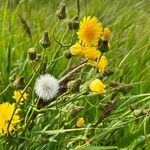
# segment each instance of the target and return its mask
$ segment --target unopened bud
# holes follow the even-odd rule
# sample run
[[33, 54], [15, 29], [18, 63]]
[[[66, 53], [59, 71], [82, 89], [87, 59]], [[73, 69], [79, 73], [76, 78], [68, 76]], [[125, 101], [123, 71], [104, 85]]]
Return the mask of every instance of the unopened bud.
[[113, 74], [114, 72], [114, 68], [110, 67], [108, 69], [107, 67], [103, 74], [105, 76], [109, 76]]
[[41, 46], [45, 49], [51, 45], [51, 43], [48, 36], [48, 32], [46, 32], [48, 31], [44, 32], [42, 36], [40, 41], [39, 42]]
[[36, 50], [34, 48], [30, 48], [28, 51], [28, 56], [29, 60], [33, 61], [34, 60], [36, 59]]
[[109, 28], [104, 28], [102, 39], [104, 41], [108, 41], [111, 35], [111, 32]]
[[112, 87], [117, 87], [121, 84], [120, 83], [116, 81], [111, 81], [113, 82], [110, 82], [109, 86]]
[[103, 53], [107, 52], [109, 50], [108, 41], [103, 41], [100, 39], [98, 43], [98, 49]]
[[65, 50], [67, 51], [64, 51], [64, 56], [68, 59], [69, 59], [73, 56], [72, 55], [69, 50]]
[[84, 107], [74, 105], [71, 105], [70, 109], [69, 107], [69, 114], [73, 116], [74, 116], [79, 112], [82, 110], [83, 110]]
[[70, 30], [74, 29], [75, 30], [79, 28], [79, 25], [78, 16], [75, 16], [72, 20], [68, 21], [68, 26]]
[[60, 7], [56, 12], [57, 17], [61, 20], [61, 19], [65, 19], [66, 17], [66, 9], [65, 11], [66, 7], [64, 2], [63, 5], [62, 3]]
[[143, 109], [137, 109], [133, 111], [135, 116], [139, 116], [144, 115], [143, 113]]
[[24, 78], [22, 75], [21, 77], [19, 77], [12, 83], [12, 87], [16, 88], [17, 89], [21, 89], [25, 87]]
[[36, 61], [39, 61], [41, 58], [41, 54], [37, 54], [36, 59]]
[[129, 91], [130, 90], [134, 87], [131, 85], [127, 85], [121, 84], [120, 86], [116, 88], [116, 90], [124, 94], [127, 94]]
[[15, 81], [17, 74], [15, 72], [13, 75], [9, 77], [9, 82], [12, 83]]
[[80, 87], [81, 80], [79, 79], [75, 80], [73, 80], [68, 82], [67, 85], [67, 89], [71, 92], [78, 92]]

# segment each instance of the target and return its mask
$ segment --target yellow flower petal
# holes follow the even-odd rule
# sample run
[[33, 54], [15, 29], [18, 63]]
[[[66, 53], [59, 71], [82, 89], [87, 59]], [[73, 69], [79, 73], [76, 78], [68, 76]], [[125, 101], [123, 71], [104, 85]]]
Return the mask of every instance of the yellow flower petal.
[[107, 60], [106, 56], [102, 56], [98, 64], [99, 71], [103, 73], [105, 70], [108, 64], [108, 60]]
[[[7, 130], [9, 122], [11, 118], [15, 108], [15, 104], [11, 104], [7, 102], [6, 103], [0, 104], [0, 135], [3, 135], [8, 134], [8, 128]], [[20, 119], [19, 115], [17, 115], [17, 114], [19, 110], [18, 108], [15, 112], [15, 113], [11, 121], [11, 123], [9, 127], [9, 133], [10, 133], [14, 130], [15, 130], [19, 127]]]
[[94, 47], [85, 47], [83, 51], [83, 53], [86, 58], [94, 60], [99, 58], [101, 54], [101, 52]]
[[83, 49], [81, 45], [82, 44], [77, 43], [75, 44], [72, 46], [71, 46], [69, 50], [72, 55], [76, 55], [81, 56], [83, 55]]
[[84, 126], [85, 121], [83, 117], [81, 117], [77, 119], [76, 125], [77, 127], [81, 127]]
[[98, 40], [99, 40], [102, 34], [102, 26], [98, 19], [96, 17], [92, 17], [92, 19], [89, 15], [88, 17], [84, 17], [83, 19], [84, 20], [80, 22], [80, 28], [78, 32], [77, 33], [79, 39], [82, 43], [83, 46], [96, 46], [98, 44]]
[[106, 85], [103, 84], [101, 80], [97, 79], [96, 79], [90, 83], [89, 87], [92, 92], [95, 92], [99, 94], [102, 94], [106, 92], [105, 87], [106, 89]]
[[[13, 99], [14, 99], [18, 102], [20, 98], [23, 91], [22, 91], [16, 90], [18, 91], [14, 91]], [[23, 102], [21, 101], [28, 100], [28, 96], [30, 96], [25, 92], [22, 97], [20, 101]]]
[[110, 36], [111, 36], [111, 32], [109, 28], [104, 28], [102, 39], [105, 41], [109, 40]]

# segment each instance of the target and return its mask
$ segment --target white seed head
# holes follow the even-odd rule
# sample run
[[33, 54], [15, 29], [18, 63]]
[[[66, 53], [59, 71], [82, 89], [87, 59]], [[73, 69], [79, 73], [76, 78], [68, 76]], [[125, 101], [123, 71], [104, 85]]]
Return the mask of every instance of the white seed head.
[[40, 75], [37, 79], [35, 83], [35, 93], [41, 98], [46, 101], [47, 101], [53, 98], [58, 94], [59, 90], [59, 81], [53, 76], [49, 74], [43, 74], [45, 75]]

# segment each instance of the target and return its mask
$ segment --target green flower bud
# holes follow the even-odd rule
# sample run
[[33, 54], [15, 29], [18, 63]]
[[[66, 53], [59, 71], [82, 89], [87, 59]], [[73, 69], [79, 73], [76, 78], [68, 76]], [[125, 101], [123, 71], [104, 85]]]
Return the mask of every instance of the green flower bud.
[[79, 92], [79, 91], [81, 80], [79, 79], [75, 80], [73, 80], [68, 82], [67, 85], [67, 89], [71, 92]]
[[46, 32], [48, 31], [44, 32], [42, 36], [40, 41], [39, 42], [41, 46], [45, 49], [51, 45], [51, 43], [48, 36], [48, 32]]
[[75, 116], [76, 114], [82, 110], [83, 110], [84, 107], [75, 105], [71, 105], [69, 109], [69, 113], [70, 115]]
[[105, 76], [109, 76], [113, 74], [114, 72], [114, 68], [110, 67], [108, 69], [107, 67], [103, 74]]
[[15, 72], [13, 75], [9, 77], [9, 82], [12, 83], [15, 81], [17, 74]]
[[117, 91], [118, 91], [124, 94], [127, 94], [129, 91], [130, 90], [134, 87], [131, 85], [119, 84], [121, 85], [117, 87], [116, 90]]
[[65, 11], [66, 7], [64, 2], [63, 4], [61, 4], [60, 8], [56, 11], [56, 15], [61, 21], [61, 19], [65, 19], [66, 17], [66, 9]]
[[36, 59], [36, 50], [34, 48], [30, 48], [28, 51], [28, 56], [29, 60], [33, 61], [34, 60]]
[[36, 59], [36, 61], [39, 61], [41, 58], [41, 54], [37, 54]]
[[69, 59], [73, 56], [72, 55], [69, 50], [65, 50], [67, 51], [64, 51], [64, 56], [68, 59]]

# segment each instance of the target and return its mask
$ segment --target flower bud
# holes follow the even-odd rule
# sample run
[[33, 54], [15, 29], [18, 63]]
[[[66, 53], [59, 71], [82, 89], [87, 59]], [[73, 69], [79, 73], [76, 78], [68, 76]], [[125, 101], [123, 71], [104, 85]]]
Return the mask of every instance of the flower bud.
[[126, 94], [130, 91], [129, 90], [133, 88], [133, 86], [132, 85], [128, 85], [122, 84], [116, 88], [116, 91], [118, 91], [122, 93], [122, 94]]
[[69, 113], [70, 115], [75, 116], [76, 114], [82, 110], [83, 110], [84, 107], [75, 105], [71, 105], [69, 109]]
[[79, 25], [78, 16], [75, 16], [72, 20], [68, 21], [68, 26], [70, 30], [74, 29], [75, 30], [79, 28]]
[[100, 39], [98, 43], [98, 49], [103, 53], [107, 52], [109, 50], [108, 41], [103, 41]]
[[34, 60], [36, 59], [36, 50], [34, 48], [30, 48], [28, 51], [28, 56], [29, 60], [33, 61]]
[[66, 7], [64, 2], [63, 4], [61, 4], [60, 8], [56, 11], [56, 15], [61, 21], [61, 19], [65, 19], [66, 17], [66, 10], [65, 9]]
[[105, 76], [109, 76], [113, 74], [114, 72], [114, 68], [111, 67], [107, 68], [106, 67], [106, 71], [105, 69], [103, 75]]
[[143, 109], [136, 109], [135, 111], [134, 109], [134, 114], [135, 116], [139, 116], [144, 115], [143, 113]]
[[36, 61], [39, 61], [41, 58], [41, 54], [37, 54], [36, 59]]
[[73, 56], [72, 55], [69, 50], [65, 50], [67, 51], [64, 51], [64, 56], [68, 59], [69, 59]]
[[25, 87], [24, 78], [23, 76], [16, 78], [14, 82], [12, 83], [12, 87], [16, 88], [17, 89], [21, 89]]
[[102, 39], [104, 41], [108, 41], [111, 35], [111, 32], [109, 28], [104, 28]]
[[42, 36], [40, 41], [39, 42], [41, 46], [45, 49], [51, 45], [51, 43], [48, 36], [48, 32], [46, 32], [48, 31], [44, 32]]
[[67, 89], [71, 92], [78, 92], [80, 87], [81, 80], [79, 79], [75, 80], [73, 80], [68, 82], [67, 85]]
[[15, 81], [17, 74], [15, 72], [13, 75], [9, 77], [9, 82], [12, 83]]

